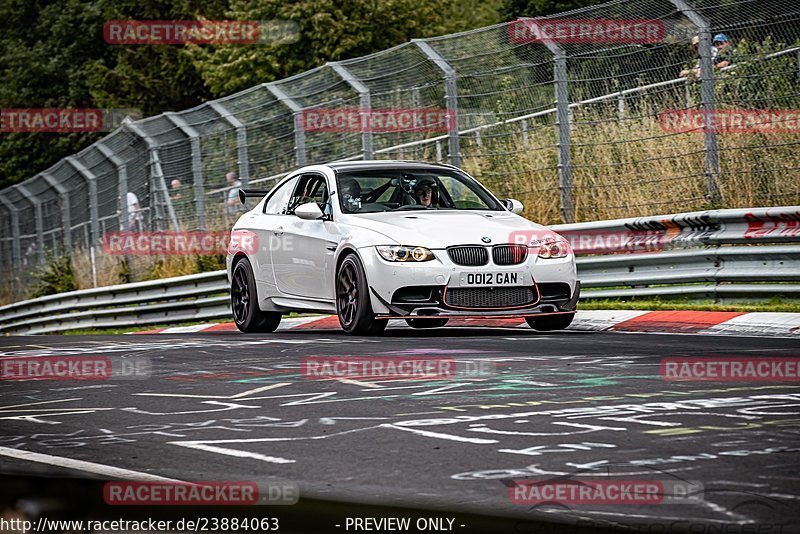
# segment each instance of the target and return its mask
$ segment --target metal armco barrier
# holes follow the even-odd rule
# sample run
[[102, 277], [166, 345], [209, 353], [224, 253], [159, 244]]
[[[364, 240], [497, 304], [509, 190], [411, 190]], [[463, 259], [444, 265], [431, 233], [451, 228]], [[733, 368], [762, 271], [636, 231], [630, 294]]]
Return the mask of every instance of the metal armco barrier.
[[[718, 299], [741, 298], [800, 297], [800, 206], [704, 211], [669, 215], [551, 226], [553, 230], [570, 240], [579, 256], [577, 261], [583, 299], [628, 297], [683, 296]], [[230, 317], [227, 276], [224, 270], [207, 273], [51, 295], [0, 307], [0, 332], [20, 334], [52, 333], [85, 328], [114, 328], [204, 320]], [[621, 253], [626, 245], [635, 250], [631, 253]]]

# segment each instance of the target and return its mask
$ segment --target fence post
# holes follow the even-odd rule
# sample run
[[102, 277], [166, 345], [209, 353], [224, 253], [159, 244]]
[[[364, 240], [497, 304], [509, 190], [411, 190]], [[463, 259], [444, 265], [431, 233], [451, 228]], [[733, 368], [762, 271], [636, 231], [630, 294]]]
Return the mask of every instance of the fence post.
[[50, 174], [42, 171], [41, 176], [59, 195], [61, 199], [61, 203], [62, 225], [64, 229], [63, 239], [65, 248], [68, 254], [72, 254], [71, 216], [69, 192], [65, 186], [59, 182]]
[[127, 174], [127, 164], [109, 148], [101, 142], [96, 142], [95, 147], [117, 168], [120, 214], [121, 212], [120, 229], [127, 232], [129, 218], [127, 200], [128, 187]]
[[236, 129], [237, 141], [237, 161], [239, 173], [239, 179], [243, 188], [248, 188], [250, 178], [249, 171], [249, 164], [247, 144], [247, 131], [245, 125], [234, 115], [218, 101], [212, 101], [208, 105], [215, 111], [234, 128]]
[[306, 166], [305, 134], [303, 127], [301, 116], [303, 109], [297, 102], [281, 89], [272, 83], [264, 83], [263, 86], [267, 88], [277, 99], [292, 111], [294, 123], [296, 162], [298, 167]]
[[521, 132], [523, 145], [526, 146], [528, 145], [528, 124], [527, 120], [524, 119], [520, 121], [521, 123]]
[[12, 231], [12, 263], [14, 267], [14, 272], [18, 274], [21, 267], [21, 247], [19, 221], [19, 209], [11, 202], [3, 196], [3, 192], [0, 192], [0, 201], [9, 211], [11, 215]]
[[554, 56], [554, 71], [558, 161], [558, 168], [560, 183], [560, 197], [562, 216], [565, 223], [573, 223], [575, 218], [570, 143], [570, 118], [567, 58], [565, 50], [556, 43], [544, 41], [545, 45]]
[[34, 208], [35, 225], [37, 238], [37, 260], [40, 265], [44, 263], [44, 248], [43, 217], [41, 201], [34, 195], [22, 184], [18, 184], [14, 186], [31, 204]]
[[[714, 90], [714, 67], [712, 57], [712, 31], [710, 23], [702, 16], [685, 0], [669, 0], [698, 30], [699, 42], [698, 52], [699, 56], [700, 74], [701, 109], [705, 118], [712, 116], [716, 109]], [[710, 204], [717, 205], [721, 202], [720, 183], [717, 137], [713, 128], [704, 128], [705, 171], [707, 182], [707, 196]]]
[[455, 69], [437, 52], [426, 41], [418, 39], [412, 39], [412, 41], [428, 59], [444, 73], [446, 107], [449, 115], [448, 126], [450, 161], [453, 166], [460, 166], [459, 116], [458, 112], [457, 89], [457, 74]]
[[90, 232], [88, 247], [92, 248], [100, 241], [99, 226], [99, 213], [98, 204], [97, 183], [96, 176], [90, 171], [80, 162], [76, 160], [74, 156], [65, 157], [65, 161], [70, 165], [86, 180], [88, 187], [88, 195], [90, 210]]
[[171, 112], [165, 112], [164, 116], [186, 135], [190, 139], [191, 153], [191, 162], [193, 181], [195, 196], [195, 204], [197, 219], [197, 225], [199, 230], [205, 230], [206, 226], [204, 189], [202, 177], [202, 167], [200, 137], [197, 131], [193, 128], [180, 116]]
[[150, 167], [151, 177], [157, 188], [162, 194], [164, 198], [164, 203], [167, 209], [169, 220], [173, 230], [178, 231], [180, 230], [167, 189], [156, 142], [133, 121], [124, 121], [122, 127], [144, 140], [148, 147], [148, 151], [150, 159]]
[[363, 159], [368, 160], [373, 159], [373, 135], [371, 129], [370, 112], [371, 114], [371, 97], [369, 89], [345, 67], [337, 62], [329, 62], [328, 65], [346, 82], [359, 94], [361, 115]]

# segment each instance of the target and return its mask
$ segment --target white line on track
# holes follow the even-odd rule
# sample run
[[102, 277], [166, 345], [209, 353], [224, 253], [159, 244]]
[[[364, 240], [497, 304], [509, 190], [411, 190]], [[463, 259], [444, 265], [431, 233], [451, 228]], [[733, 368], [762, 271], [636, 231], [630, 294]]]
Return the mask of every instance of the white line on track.
[[464, 437], [455, 435], [429, 431], [412, 428], [403, 427], [390, 424], [384, 424], [380, 427], [389, 428], [410, 432], [421, 436], [448, 440], [455, 441], [478, 444], [495, 444], [499, 442], [496, 440]]
[[173, 442], [174, 444], [185, 447], [220, 454], [241, 458], [246, 458], [264, 461], [271, 463], [282, 464], [295, 463], [296, 460], [262, 454], [253, 452], [213, 446], [204, 444]]
[[[195, 398], [216, 399], [224, 399], [228, 400], [241, 398], [272, 389], [283, 387], [292, 384], [290, 383], [277, 383], [249, 390], [229, 396], [209, 395], [178, 394], [168, 393], [134, 393], [134, 395], [143, 396], [166, 397]], [[248, 400], [256, 400], [254, 399], [245, 399]]]
[[0, 447], [0, 456], [39, 463], [96, 474], [111, 479], [119, 479], [141, 481], [174, 482], [184, 482], [179, 480], [167, 478], [159, 476], [96, 463], [28, 451], [4, 447]]

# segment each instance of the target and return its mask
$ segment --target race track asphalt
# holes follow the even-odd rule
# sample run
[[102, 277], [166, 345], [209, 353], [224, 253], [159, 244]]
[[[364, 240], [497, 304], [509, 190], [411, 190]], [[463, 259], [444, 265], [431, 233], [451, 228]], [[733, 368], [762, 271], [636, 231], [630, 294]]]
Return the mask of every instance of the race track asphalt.
[[[446, 329], [432, 330], [391, 329], [381, 338], [349, 337], [337, 330], [249, 335], [234, 333], [116, 336], [44, 336], [0, 338], [0, 356], [109, 356], [118, 362], [146, 361], [150, 376], [99, 381], [0, 381], [0, 466], [6, 494], [27, 475], [114, 479], [146, 474], [184, 481], [248, 481], [299, 486], [301, 501], [297, 505], [259, 507], [259, 513], [287, 517], [281, 531], [355, 532], [347, 517], [420, 516], [452, 520], [451, 532], [574, 532], [608, 527], [627, 532], [759, 533], [800, 531], [800, 389], [797, 382], [759, 381], [719, 382], [666, 380], [660, 373], [663, 358], [698, 357], [798, 358], [800, 344], [796, 339], [670, 334], [583, 332], [539, 333], [521, 329]], [[691, 496], [645, 503], [511, 502], [514, 491], [535, 481], [569, 478], [574, 481], [639, 481], [676, 491], [690, 487]], [[308, 377], [307, 357], [453, 358], [460, 373], [431, 379], [377, 380], [366, 377], [321, 380]]]

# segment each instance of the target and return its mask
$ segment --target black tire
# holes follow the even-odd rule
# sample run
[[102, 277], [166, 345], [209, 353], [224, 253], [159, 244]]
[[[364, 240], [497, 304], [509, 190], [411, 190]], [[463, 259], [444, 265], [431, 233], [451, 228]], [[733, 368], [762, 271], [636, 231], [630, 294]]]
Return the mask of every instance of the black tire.
[[231, 307], [235, 324], [240, 331], [247, 333], [267, 333], [275, 331], [280, 323], [282, 315], [277, 312], [265, 312], [259, 309], [255, 280], [249, 259], [243, 258], [234, 265], [231, 286]]
[[574, 317], [574, 313], [552, 316], [543, 318], [529, 317], [524, 318], [530, 327], [538, 331], [549, 331], [566, 329], [571, 323]]
[[363, 266], [357, 256], [349, 253], [342, 261], [339, 266], [336, 277], [336, 303], [337, 313], [341, 327], [349, 335], [380, 335], [385, 329], [389, 321], [375, 319], [370, 303], [369, 290]]
[[435, 328], [443, 327], [447, 324], [449, 319], [445, 318], [430, 319], [408, 318], [410, 319], [405, 319], [406, 323], [412, 328], [418, 329]]

